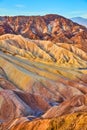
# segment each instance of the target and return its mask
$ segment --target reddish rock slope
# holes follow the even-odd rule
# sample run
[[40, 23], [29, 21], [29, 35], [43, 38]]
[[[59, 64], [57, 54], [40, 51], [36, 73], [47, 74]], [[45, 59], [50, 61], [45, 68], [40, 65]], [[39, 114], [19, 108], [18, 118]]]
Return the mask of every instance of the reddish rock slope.
[[[87, 126], [83, 123], [86, 118], [87, 106], [87, 53], [78, 47], [79, 46], [75, 47], [74, 44], [64, 43], [56, 43], [49, 41], [43, 40], [33, 40], [27, 39], [19, 35], [5, 34], [7, 35], [0, 36], [0, 129], [5, 130], [9, 129], [12, 130], [17, 129], [15, 130], [27, 129], [31, 130], [32, 129], [44, 130], [59, 129], [61, 130], [65, 128], [70, 128], [78, 130], [83, 127], [85, 129]], [[79, 124], [82, 120], [82, 124], [76, 126], [70, 124]], [[68, 126], [66, 122], [69, 122]], [[78, 117], [79, 115], [79, 121]]]
[[59, 15], [58, 15], [48, 14], [50, 15], [40, 16], [23, 16], [7, 17], [1, 17], [0, 20], [0, 35], [9, 33], [16, 34], [20, 34], [25, 37], [32, 39], [36, 39], [49, 40], [56, 42], [60, 42], [65, 43], [65, 42], [70, 43], [78, 43], [79, 47], [86, 51], [85, 47], [87, 47], [87, 28], [71, 21], [71, 20], [65, 18]]

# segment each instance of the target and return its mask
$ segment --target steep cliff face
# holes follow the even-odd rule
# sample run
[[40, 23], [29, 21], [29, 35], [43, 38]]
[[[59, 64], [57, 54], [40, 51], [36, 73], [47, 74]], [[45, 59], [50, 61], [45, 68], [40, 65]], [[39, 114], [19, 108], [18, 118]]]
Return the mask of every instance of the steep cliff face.
[[0, 20], [0, 35], [7, 33], [17, 34], [21, 34], [23, 36], [27, 38], [33, 39], [48, 40], [56, 42], [69, 43], [76, 43], [80, 44], [79, 47], [83, 47], [84, 50], [86, 50], [85, 48], [87, 44], [87, 28], [84, 27], [80, 25], [75, 23], [70, 20], [58, 15], [53, 15], [49, 14], [51, 15], [41, 16], [24, 16], [6, 17], [1, 17]]

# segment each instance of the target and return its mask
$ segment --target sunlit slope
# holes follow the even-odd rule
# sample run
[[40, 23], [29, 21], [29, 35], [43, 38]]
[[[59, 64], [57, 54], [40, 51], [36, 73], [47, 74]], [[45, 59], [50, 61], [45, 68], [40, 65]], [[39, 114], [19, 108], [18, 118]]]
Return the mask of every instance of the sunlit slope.
[[79, 48], [83, 49], [86, 53], [87, 51], [87, 28], [76, 23], [62, 16], [54, 14], [47, 14], [49, 15], [41, 16], [6, 16], [8, 17], [2, 16], [0, 18], [0, 35], [6, 34], [8, 33], [21, 35], [27, 38], [33, 39], [36, 40], [47, 40], [57, 42], [66, 43], [64, 42], [69, 43], [76, 44], [78, 46], [79, 44]]
[[[56, 101], [60, 102], [64, 100], [75, 95], [86, 93], [86, 84], [80, 87], [79, 86], [83, 84], [83, 76], [87, 74], [86, 65], [87, 67], [86, 57], [87, 59], [87, 54], [83, 51], [81, 49], [75, 48], [72, 44], [64, 43], [64, 45], [59, 43], [55, 43], [47, 41], [43, 41], [37, 40], [35, 41], [23, 38], [22, 36], [16, 35], [7, 34], [0, 37], [0, 67], [2, 68], [0, 72], [1, 75], [4, 75], [4, 78], [8, 79], [10, 81], [18, 88], [22, 90], [24, 90], [28, 92], [37, 94], [42, 95], [42, 97], [50, 102], [56, 102]], [[76, 80], [77, 85], [73, 84]], [[2, 73], [2, 69], [4, 71], [5, 75]], [[82, 83], [81, 83], [77, 81], [81, 81], [82, 79]], [[68, 82], [69, 80], [71, 83], [70, 85]], [[47, 97], [45, 97], [45, 92], [47, 95]], [[86, 80], [85, 78], [84, 83]], [[74, 80], [73, 82], [71, 81]], [[53, 100], [52, 98], [53, 95]]]
[[[8, 76], [11, 81], [13, 78], [16, 85], [16, 82], [19, 87], [20, 85], [18, 84], [28, 84], [28, 81], [34, 77], [35, 79], [46, 78], [53, 80], [57, 80], [59, 78], [57, 77], [63, 76], [72, 79], [74, 79], [82, 76], [83, 72], [86, 74], [86, 70], [87, 64], [86, 60], [87, 58], [87, 54], [83, 51], [82, 50], [77, 48], [72, 45], [64, 43], [64, 46], [61, 42], [61, 44], [49, 42], [50, 41], [32, 41], [28, 39], [23, 38], [22, 36], [16, 35], [7, 34], [0, 37], [0, 62], [0, 66], [4, 69]], [[19, 76], [19, 79], [15, 79], [17, 75], [22, 75], [23, 73], [23, 77], [26, 75], [24, 79], [22, 79], [22, 77]], [[25, 82], [23, 83], [17, 83], [21, 80]], [[11, 73], [12, 70], [15, 73]]]
[[2, 67], [6, 74], [9, 80], [11, 81], [20, 88], [26, 90], [27, 90], [29, 85], [31, 84], [32, 87], [33, 82], [42, 81], [44, 80], [58, 81], [59, 78], [80, 79], [83, 75], [83, 74], [87, 74], [87, 69], [86, 71], [87, 64], [86, 60], [87, 58], [87, 54], [83, 51], [82, 50], [75, 47], [71, 44], [65, 43], [63, 44], [50, 42], [48, 41], [43, 41], [37, 40], [35, 41], [23, 38], [22, 36], [16, 35], [7, 34], [0, 37], [0, 67]]
[[69, 44], [64, 43], [64, 45], [57, 43], [55, 43], [47, 41], [33, 40], [35, 41], [27, 39], [26, 39], [19, 35], [15, 35], [7, 34], [8, 35], [4, 35], [0, 37], [0, 49], [5, 52], [16, 56], [18, 55], [28, 59], [31, 60], [29, 59], [40, 62], [55, 63], [59, 66], [72, 67], [74, 66], [74, 68], [82, 67], [82, 68], [86, 67], [86, 61], [85, 63], [84, 59], [87, 59], [87, 54], [83, 51], [81, 49], [77, 49], [79, 48], [73, 46], [73, 44], [69, 45]]
[[76, 113], [63, 116], [58, 118], [59, 117], [55, 118], [49, 119], [40, 120], [42, 119], [31, 121], [33, 122], [29, 121], [25, 121], [27, 120], [25, 119], [20, 120], [20, 122], [18, 122], [18, 119], [16, 119], [12, 122], [13, 124], [13, 126], [9, 127], [11, 130], [16, 130], [14, 129], [19, 130], [24, 130], [22, 129], [27, 130], [27, 129], [32, 130], [32, 129], [37, 130], [37, 129], [40, 130], [86, 130], [87, 128], [87, 122], [86, 124], [87, 120], [87, 113], [82, 113], [78, 112], [80, 113]]
[[[73, 129], [77, 130], [84, 126], [84, 130], [85, 130], [86, 125], [83, 123], [86, 118], [87, 106], [87, 53], [77, 47], [73, 44], [67, 43], [56, 43], [48, 41], [34, 40], [27, 39], [19, 35], [5, 34], [7, 35], [0, 36], [0, 123], [2, 123], [0, 127], [3, 127], [3, 130], [8, 129], [15, 130], [26, 129], [24, 130], [35, 128], [33, 129], [48, 130], [55, 129], [55, 127], [62, 130], [66, 127], [67, 129], [71, 127]], [[81, 126], [71, 126], [71, 122], [76, 124], [78, 121], [79, 112], [85, 112], [80, 114], [80, 118], [82, 122]], [[66, 115], [63, 117], [64, 123], [60, 128], [62, 118], [58, 116]], [[45, 119], [49, 117], [51, 119]], [[34, 120], [31, 123], [30, 120]], [[57, 122], [57, 124], [54, 123]], [[44, 125], [44, 129], [43, 128]]]

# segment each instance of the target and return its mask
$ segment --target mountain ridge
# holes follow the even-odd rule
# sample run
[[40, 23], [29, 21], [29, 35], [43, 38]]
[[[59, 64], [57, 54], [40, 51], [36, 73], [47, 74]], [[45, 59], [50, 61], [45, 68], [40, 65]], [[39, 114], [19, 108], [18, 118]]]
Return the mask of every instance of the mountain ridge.
[[72, 20], [72, 21], [84, 26], [87, 28], [87, 18], [79, 17], [74, 17], [70, 19]]
[[84, 27], [72, 22], [72, 21], [58, 15], [45, 15], [47, 16], [39, 17], [7, 17], [1, 18], [2, 20], [0, 24], [0, 56], [0, 130], [18, 130], [22, 129], [29, 130], [33, 129], [37, 130], [67, 130], [71, 129], [80, 130], [80, 129], [85, 130], [87, 127], [86, 119], [87, 121], [87, 29]]
[[[19, 34], [27, 38], [33, 39], [49, 40], [56, 42], [60, 42], [75, 43], [77, 42], [78, 43], [82, 41], [83, 39], [83, 32], [86, 36], [87, 28], [76, 23], [74, 23], [70, 20], [66, 18], [59, 15], [51, 14], [43, 16], [20, 16], [10, 17], [4, 16], [6, 17], [1, 17], [0, 24], [1, 22], [0, 29], [0, 35], [7, 34], [5, 33]], [[82, 40], [78, 41], [76, 41], [76, 37], [77, 37], [80, 36]]]

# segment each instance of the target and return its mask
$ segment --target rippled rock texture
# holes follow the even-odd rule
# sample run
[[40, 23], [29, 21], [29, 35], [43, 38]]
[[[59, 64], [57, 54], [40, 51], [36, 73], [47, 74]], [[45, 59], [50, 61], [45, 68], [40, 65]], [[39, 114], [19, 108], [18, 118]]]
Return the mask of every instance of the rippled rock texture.
[[86, 123], [87, 117], [87, 54], [82, 47], [82, 50], [78, 44], [62, 43], [55, 42], [43, 40], [32, 40], [24, 37], [20, 35], [10, 34], [6, 34], [1, 36], [0, 37], [0, 129], [3, 130], [37, 130], [35, 129], [42, 130], [70, 130], [68, 129], [77, 130], [81, 130], [79, 129], [85, 130], [87, 127]]
[[74, 23], [70, 20], [58, 15], [48, 15], [44, 16], [34, 16], [26, 17], [28, 16], [8, 17], [0, 17], [0, 78], [0, 129], [3, 130], [86, 130], [87, 128], [87, 83], [87, 28], [84, 27], [78, 24]]
[[27, 38], [33, 39], [36, 40], [36, 39], [43, 40], [48, 40], [56, 42], [67, 43], [74, 43], [78, 44], [78, 46], [82, 49], [83, 47], [83, 50], [87, 51], [87, 49], [84, 47], [87, 47], [87, 28], [71, 21], [71, 20], [65, 18], [59, 15], [51, 14], [43, 16], [19, 16], [11, 17], [7, 16], [3, 17], [0, 17], [0, 35], [7, 34], [7, 33], [14, 34], [19, 34]]

